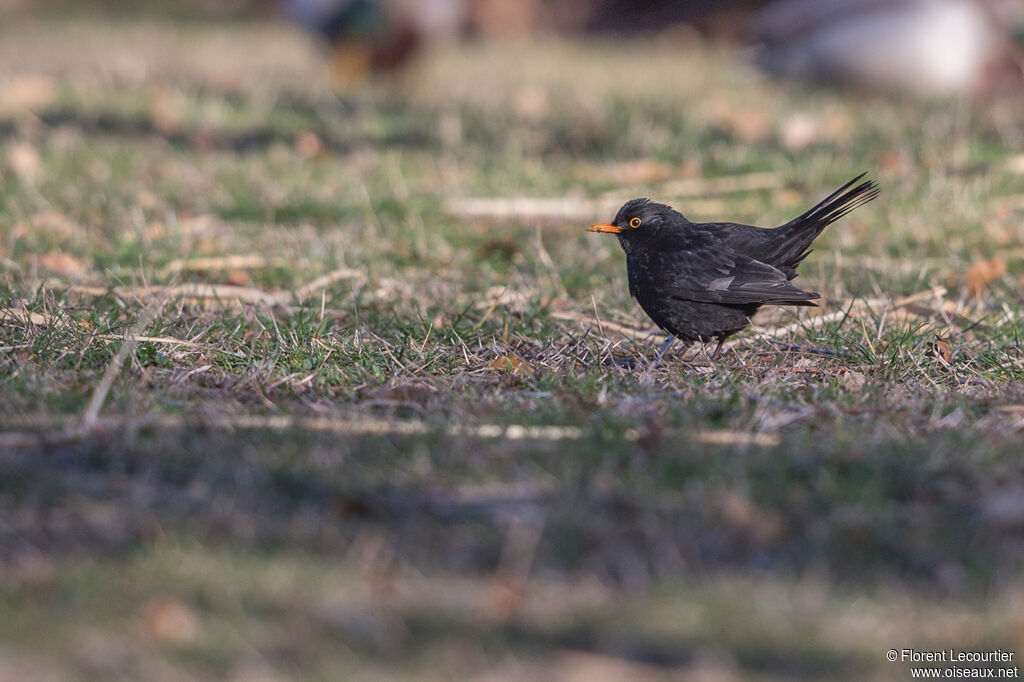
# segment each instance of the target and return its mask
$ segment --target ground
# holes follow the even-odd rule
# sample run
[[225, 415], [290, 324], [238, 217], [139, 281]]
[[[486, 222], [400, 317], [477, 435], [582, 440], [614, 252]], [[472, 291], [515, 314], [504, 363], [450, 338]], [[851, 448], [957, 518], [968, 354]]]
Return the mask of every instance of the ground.
[[[0, 30], [0, 678], [63, 679], [910, 679], [909, 664], [885, 661], [890, 648], [1024, 651], [1024, 346], [1021, 341], [1024, 135], [1018, 99], [927, 103], [768, 82], [729, 49], [676, 34], [652, 43], [599, 41], [435, 45], [404, 75], [333, 94], [323, 56], [308, 38], [276, 23], [13, 15]], [[584, 232], [634, 195], [671, 203], [692, 218], [780, 225], [862, 170], [880, 183], [882, 196], [826, 231], [801, 269], [800, 286], [823, 293], [821, 309], [767, 311], [711, 365], [694, 349], [675, 348], [658, 364], [659, 335], [628, 295], [622, 254], [614, 238]]]

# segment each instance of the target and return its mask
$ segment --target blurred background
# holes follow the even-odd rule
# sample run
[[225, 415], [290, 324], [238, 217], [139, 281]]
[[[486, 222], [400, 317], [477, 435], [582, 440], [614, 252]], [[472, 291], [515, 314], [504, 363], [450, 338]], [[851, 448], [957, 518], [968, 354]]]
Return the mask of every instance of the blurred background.
[[248, 0], [216, 2], [78, 2], [5, 0], [3, 11], [10, 13], [104, 14], [113, 18], [146, 15], [197, 21], [288, 21], [306, 30], [328, 50], [339, 82], [355, 81], [360, 71], [387, 72], [401, 68], [430, 42], [453, 39], [516, 40], [588, 35], [623, 40], [722, 40], [750, 48], [740, 53], [772, 74], [834, 85], [855, 84], [865, 88], [925, 95], [977, 93], [1012, 87], [1020, 81], [1019, 41], [1024, 23], [1024, 8], [1019, 0], [829, 0], [818, 2], [794, 0], [670, 0], [635, 3], [613, 0], [527, 0], [517, 3], [482, 0]]
[[[0, 676], [0, 680], [368, 679], [711, 680], [909, 679], [908, 666], [884, 661], [887, 649], [1002, 649], [1024, 653], [1024, 470], [1019, 453], [1024, 416], [1024, 356], [1018, 319], [1024, 306], [1024, 0], [151, 0], [0, 0]], [[617, 364], [652, 353], [660, 340], [629, 295], [619, 246], [583, 231], [637, 195], [671, 203], [692, 219], [780, 225], [864, 170], [880, 183], [883, 195], [822, 235], [799, 280], [824, 295], [819, 323], [770, 310], [759, 324], [801, 344], [842, 349], [843, 357], [783, 355], [753, 334], [740, 340], [721, 370]], [[126, 332], [140, 341], [101, 391]]]

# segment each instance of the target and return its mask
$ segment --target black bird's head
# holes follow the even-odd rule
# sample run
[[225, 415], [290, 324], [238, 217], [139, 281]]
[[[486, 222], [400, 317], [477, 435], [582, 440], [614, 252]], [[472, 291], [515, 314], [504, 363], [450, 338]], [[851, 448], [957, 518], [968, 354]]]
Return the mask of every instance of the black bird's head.
[[663, 231], [676, 229], [687, 222], [685, 217], [667, 205], [653, 202], [645, 198], [629, 200], [621, 207], [612, 223], [596, 224], [586, 229], [592, 232], [600, 232], [616, 234], [623, 249], [628, 253], [636, 246], [656, 239]]

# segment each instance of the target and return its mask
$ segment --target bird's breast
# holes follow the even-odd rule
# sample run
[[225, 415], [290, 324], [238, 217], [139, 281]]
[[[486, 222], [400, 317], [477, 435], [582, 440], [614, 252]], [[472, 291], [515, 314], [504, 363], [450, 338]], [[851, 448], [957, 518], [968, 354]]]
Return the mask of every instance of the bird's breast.
[[627, 258], [627, 268], [630, 293], [647, 310], [658, 304], [659, 299], [664, 298], [666, 287], [666, 278], [671, 279], [671, 273], [660, 265], [656, 255], [646, 249], [634, 249]]

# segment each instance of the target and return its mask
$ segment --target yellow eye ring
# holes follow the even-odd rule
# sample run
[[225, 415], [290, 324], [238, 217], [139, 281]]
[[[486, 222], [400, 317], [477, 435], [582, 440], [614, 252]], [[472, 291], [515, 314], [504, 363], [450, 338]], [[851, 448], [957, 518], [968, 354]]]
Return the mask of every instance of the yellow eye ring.
[[641, 219], [637, 217], [633, 217], [629, 223], [630, 227], [635, 229], [640, 227], [642, 223]]

